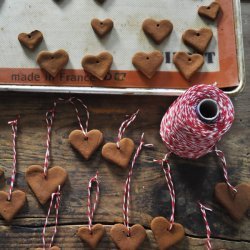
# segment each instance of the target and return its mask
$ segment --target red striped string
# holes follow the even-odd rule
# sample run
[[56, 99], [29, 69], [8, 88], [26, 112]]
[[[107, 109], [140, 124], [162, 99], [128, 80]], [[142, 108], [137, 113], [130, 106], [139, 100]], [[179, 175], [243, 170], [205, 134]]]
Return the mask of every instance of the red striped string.
[[129, 126], [136, 118], [138, 113], [139, 113], [140, 110], [139, 109], [126, 120], [122, 123], [119, 129], [117, 140], [116, 145], [117, 143], [117, 147], [119, 150], [120, 146], [120, 142], [125, 132], [125, 131]]
[[[174, 224], [175, 218], [175, 203], [176, 198], [173, 181], [172, 182], [171, 169], [169, 162], [169, 158], [171, 154], [171, 152], [170, 152], [165, 155], [164, 159], [160, 160], [155, 160], [153, 161], [159, 163], [162, 167], [162, 169], [164, 173], [167, 184], [169, 191], [171, 199], [171, 206], [172, 210], [170, 220], [170, 225], [169, 230], [171, 230]], [[166, 163], [167, 167], [165, 165]]]
[[50, 205], [48, 211], [47, 218], [46, 216], [45, 222], [42, 233], [42, 235], [43, 249], [46, 250], [46, 235], [45, 235], [49, 217], [51, 212], [51, 210], [53, 206], [53, 204], [55, 199], [55, 223], [53, 235], [52, 235], [50, 243], [48, 248], [51, 248], [54, 240], [54, 238], [57, 232], [57, 228], [59, 216], [59, 209], [61, 197], [60, 185], [59, 184], [57, 192], [51, 194], [51, 200]]
[[[98, 171], [97, 171], [95, 176], [90, 179], [88, 186], [88, 194], [87, 209], [88, 207], [87, 213], [89, 224], [89, 229], [91, 233], [92, 231], [92, 224], [94, 215], [97, 205], [99, 198], [100, 190], [98, 176]], [[91, 204], [91, 192], [94, 183], [96, 184], [95, 187], [96, 192], [95, 199], [93, 203], [93, 207]]]
[[14, 186], [16, 174], [16, 166], [17, 160], [16, 143], [17, 133], [18, 119], [14, 120], [7, 123], [10, 124], [12, 128], [13, 144], [13, 158], [12, 171], [10, 187], [9, 189], [8, 200], [9, 202], [11, 199], [12, 193]]
[[138, 157], [141, 151], [143, 146], [146, 147], [151, 147], [154, 145], [150, 144], [144, 144], [144, 132], [141, 137], [140, 143], [133, 158], [129, 171], [128, 176], [125, 183], [124, 190], [123, 209], [124, 224], [128, 229], [128, 236], [130, 236], [129, 216], [130, 197], [131, 183], [131, 179], [133, 172], [133, 170], [136, 160]]
[[216, 154], [219, 158], [222, 164], [223, 172], [225, 181], [230, 189], [234, 192], [232, 193], [237, 193], [237, 189], [231, 185], [229, 181], [227, 169], [227, 165], [225, 157], [223, 152], [222, 151], [217, 149], [217, 147], [215, 147], [215, 152]]
[[51, 136], [52, 127], [54, 118], [55, 118], [55, 112], [57, 104], [57, 101], [54, 101], [53, 106], [50, 110], [46, 112], [46, 116], [47, 132], [46, 150], [44, 164], [44, 175], [45, 179], [47, 177], [47, 173], [49, 165], [50, 152]]
[[200, 207], [201, 212], [203, 217], [203, 219], [205, 223], [207, 236], [207, 240], [206, 244], [207, 246], [207, 250], [211, 250], [212, 249], [210, 235], [211, 237], [211, 232], [208, 221], [207, 220], [206, 210], [208, 211], [212, 211], [212, 209], [205, 206], [199, 202], [198, 203]]

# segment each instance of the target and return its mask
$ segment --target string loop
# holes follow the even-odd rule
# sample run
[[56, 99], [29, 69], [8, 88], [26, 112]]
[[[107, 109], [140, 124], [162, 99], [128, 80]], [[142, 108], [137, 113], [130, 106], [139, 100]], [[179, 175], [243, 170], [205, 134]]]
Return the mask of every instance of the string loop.
[[42, 234], [43, 250], [46, 250], [46, 238], [45, 240], [46, 234], [46, 229], [48, 222], [48, 221], [54, 201], [55, 199], [55, 223], [53, 235], [52, 235], [50, 243], [48, 248], [51, 248], [54, 240], [54, 238], [57, 232], [57, 228], [59, 216], [59, 209], [61, 197], [61, 193], [60, 186], [59, 184], [57, 192], [51, 194], [51, 200], [50, 205], [48, 211], [47, 218], [46, 216], [45, 223], [43, 229]]
[[[99, 198], [100, 190], [98, 176], [98, 171], [97, 171], [95, 176], [93, 177], [89, 180], [88, 189], [88, 197], [87, 206], [88, 208], [87, 213], [89, 225], [88, 224], [90, 232], [92, 232], [92, 224], [94, 215], [97, 205]], [[93, 203], [93, 207], [91, 204], [91, 192], [94, 183], [96, 184], [95, 187], [96, 192], [95, 199]]]

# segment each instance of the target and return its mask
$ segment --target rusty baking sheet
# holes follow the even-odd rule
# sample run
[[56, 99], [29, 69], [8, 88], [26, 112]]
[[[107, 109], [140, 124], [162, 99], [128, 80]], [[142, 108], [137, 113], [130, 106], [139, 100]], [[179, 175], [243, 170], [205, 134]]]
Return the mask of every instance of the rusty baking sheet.
[[[223, 10], [216, 22], [207, 22], [197, 14], [198, 6], [210, 4], [211, 0], [128, 0], [124, 1], [106, 0], [102, 5], [93, 0], [52, 1], [36, 0], [11, 1], [3, 1], [0, 6], [0, 49], [1, 53], [0, 64], [0, 90], [17, 91], [46, 92], [121, 94], [170, 95], [178, 95], [192, 85], [200, 83], [211, 84], [215, 82], [229, 94], [236, 94], [243, 89], [245, 79], [240, 6], [240, 0], [219, 0]], [[200, 72], [195, 75], [190, 82], [185, 81], [172, 62], [174, 51], [189, 51], [182, 41], [181, 36], [186, 29], [191, 28], [197, 29], [202, 27], [211, 27], [214, 36], [205, 54], [205, 63]], [[114, 56], [114, 62], [110, 72], [104, 81], [100, 81], [86, 74], [81, 67], [81, 58], [87, 54], [96, 54], [105, 50], [109, 51]], [[46, 50], [51, 51], [64, 48], [70, 55], [70, 61], [66, 68], [54, 79], [39, 68], [36, 62], [36, 57], [39, 51]], [[164, 58], [164, 62], [155, 76], [149, 80], [133, 68], [131, 61], [134, 54], [139, 51], [149, 52], [156, 49], [162, 51]], [[174, 29], [170, 37], [160, 45], [155, 45], [146, 37], [141, 28], [143, 22], [146, 18], [163, 19], [170, 19], [174, 25]], [[44, 35], [44, 40], [37, 50], [31, 52], [21, 46], [16, 38], [20, 32], [29, 32], [36, 29], [42, 31]], [[90, 25], [92, 17], [101, 19], [110, 18], [114, 21], [114, 28], [108, 36], [100, 40], [93, 31]]]

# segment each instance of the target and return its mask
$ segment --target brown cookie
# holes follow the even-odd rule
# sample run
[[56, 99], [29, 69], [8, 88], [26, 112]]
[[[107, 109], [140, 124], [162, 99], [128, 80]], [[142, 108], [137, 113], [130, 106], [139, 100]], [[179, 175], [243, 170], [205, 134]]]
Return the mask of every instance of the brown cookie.
[[157, 217], [152, 220], [151, 224], [151, 228], [155, 238], [160, 250], [165, 250], [169, 248], [177, 243], [183, 239], [185, 235], [184, 227], [180, 224], [176, 223], [175, 222], [171, 230], [169, 230], [170, 226], [170, 223], [166, 218], [162, 217]]
[[169, 20], [165, 20], [157, 21], [153, 19], [146, 19], [143, 23], [142, 27], [145, 34], [151, 38], [155, 43], [159, 44], [163, 42], [163, 40], [169, 36], [173, 29], [173, 25]]
[[228, 212], [233, 219], [237, 221], [241, 220], [246, 212], [250, 207], [250, 184], [243, 183], [236, 186], [237, 192], [236, 194], [233, 193], [226, 183], [217, 183], [215, 187], [215, 196], [217, 200]]
[[13, 192], [12, 191], [11, 199], [10, 201], [6, 200], [8, 199], [8, 193], [3, 191], [0, 191], [0, 213], [3, 218], [8, 222], [10, 222], [20, 210], [21, 210], [25, 203], [26, 199], [26, 195], [23, 191], [17, 190]]
[[110, 53], [106, 52], [103, 52], [96, 56], [90, 55], [85, 56], [82, 60], [82, 66], [84, 69], [86, 71], [98, 78], [100, 80], [104, 80], [105, 77], [110, 69], [111, 66], [113, 61], [113, 57]]
[[146, 238], [146, 232], [143, 226], [142, 226], [138, 224], [135, 225], [130, 228], [130, 236], [128, 236], [128, 230], [126, 226], [122, 224], [115, 224], [111, 229], [110, 234], [112, 239], [116, 245], [120, 250], [137, 250]]
[[214, 21], [217, 17], [221, 9], [221, 7], [219, 3], [215, 1], [216, 2], [212, 2], [209, 6], [201, 6], [198, 11], [198, 14], [203, 17], [207, 18]]
[[194, 54], [190, 55], [188, 53], [184, 52], [176, 52], [173, 58], [173, 62], [184, 77], [186, 80], [190, 80], [193, 75], [201, 68], [204, 63], [204, 59], [202, 55], [198, 54]]
[[4, 175], [4, 171], [1, 167], [0, 169], [0, 177], [1, 179]]
[[155, 74], [162, 63], [164, 58], [163, 57], [162, 53], [159, 51], [155, 51], [150, 53], [139, 52], [134, 55], [132, 61], [133, 65], [148, 78], [151, 79]]
[[21, 33], [18, 35], [18, 39], [21, 44], [27, 48], [31, 50], [33, 50], [42, 42], [43, 38], [43, 34], [38, 30], [35, 30], [30, 33]]
[[[56, 246], [52, 246], [54, 247], [49, 248], [49, 250], [60, 250], [62, 249]], [[45, 250], [42, 248], [36, 248], [36, 250]]]
[[92, 227], [92, 231], [90, 233], [89, 227], [80, 227], [78, 230], [77, 235], [93, 249], [95, 249], [96, 248], [103, 237], [105, 233], [105, 229], [103, 225], [101, 224], [97, 224]]
[[81, 130], [75, 130], [71, 132], [69, 136], [69, 141], [74, 148], [87, 160], [91, 157], [91, 156], [103, 142], [103, 134], [98, 130], [92, 130], [87, 133], [86, 136], [85, 136]]
[[58, 166], [53, 167], [49, 169], [48, 170], [46, 179], [44, 176], [44, 172], [43, 167], [42, 167], [38, 165], [31, 165], [26, 171], [26, 180], [28, 184], [34, 193], [40, 203], [43, 205], [50, 199], [52, 193], [57, 191], [58, 187], [58, 184], [62, 186], [65, 182], [67, 178], [67, 172], [62, 168]]
[[131, 139], [127, 138], [123, 138], [120, 142], [120, 148], [117, 148], [117, 144], [116, 143], [112, 143], [110, 142], [105, 144], [102, 149], [102, 156], [107, 160], [123, 168], [127, 168], [129, 163], [135, 147], [134, 143]]
[[55, 77], [65, 66], [68, 62], [69, 61], [69, 57], [67, 52], [61, 49], [54, 52], [43, 51], [38, 54], [37, 58], [37, 62], [41, 68], [48, 72], [51, 76]]
[[206, 50], [213, 36], [212, 30], [207, 28], [203, 28], [198, 30], [190, 29], [184, 32], [184, 33], [182, 36], [183, 42], [187, 45], [194, 49], [196, 51], [203, 54]]
[[112, 30], [113, 26], [113, 21], [110, 19], [100, 20], [96, 18], [91, 20], [91, 25], [94, 31], [99, 37], [103, 37]]

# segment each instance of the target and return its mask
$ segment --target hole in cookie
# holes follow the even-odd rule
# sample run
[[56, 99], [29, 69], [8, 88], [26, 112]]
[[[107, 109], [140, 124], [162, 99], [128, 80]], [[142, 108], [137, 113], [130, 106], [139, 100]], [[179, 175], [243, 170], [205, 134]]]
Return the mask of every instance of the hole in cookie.
[[83, 138], [85, 139], [83, 140], [88, 141], [88, 137], [87, 136]]
[[54, 56], [51, 56], [51, 59], [54, 59]]
[[96, 60], [96, 63], [99, 64], [101, 62], [98, 60]]
[[155, 26], [160, 27], [160, 24], [159, 23]]
[[147, 57], [145, 58], [148, 60], [151, 58]]
[[32, 38], [31, 37], [30, 33], [29, 35], [27, 35], [28, 38]]
[[103, 22], [100, 22], [100, 25], [103, 25]]
[[209, 11], [211, 7], [209, 6], [207, 8]]
[[200, 33], [198, 32], [197, 31], [196, 36], [200, 36]]
[[190, 58], [187, 60], [190, 62], [193, 60]]

